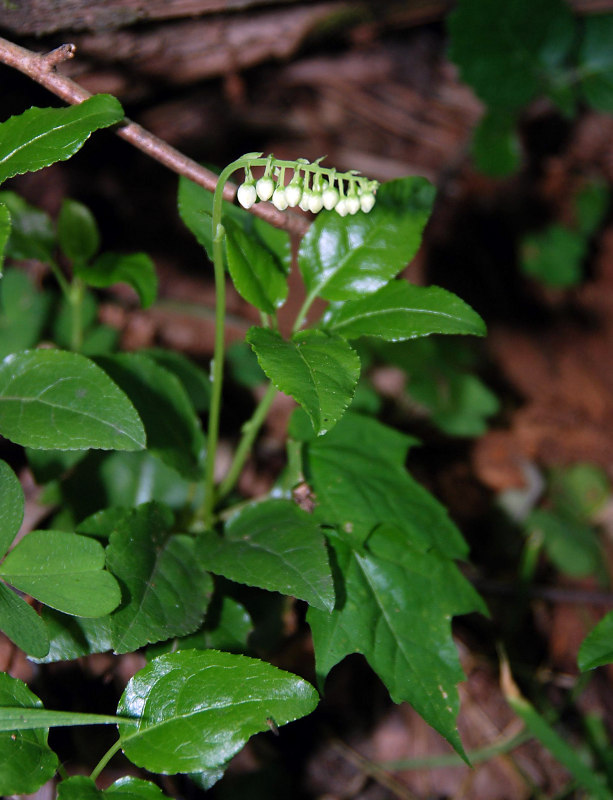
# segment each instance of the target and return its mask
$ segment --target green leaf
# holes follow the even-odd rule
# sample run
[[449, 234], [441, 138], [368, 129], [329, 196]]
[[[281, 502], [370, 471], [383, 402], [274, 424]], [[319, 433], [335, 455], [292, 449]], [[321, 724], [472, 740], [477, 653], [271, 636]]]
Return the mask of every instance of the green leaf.
[[483, 383], [476, 375], [457, 372], [445, 377], [441, 375], [438, 384], [433, 381], [427, 385], [417, 378], [409, 384], [410, 395], [419, 402], [423, 401], [425, 393], [428, 397], [432, 423], [449, 436], [475, 437], [483, 435], [487, 430], [487, 419], [499, 411], [500, 405], [498, 399]]
[[23, 491], [18, 478], [6, 462], [0, 460], [0, 558], [6, 552], [19, 531], [23, 518], [25, 504]]
[[610, 192], [609, 187], [604, 181], [592, 180], [581, 189], [575, 200], [575, 211], [577, 219], [578, 230], [587, 237], [592, 236], [602, 224], [610, 204]]
[[89, 209], [81, 203], [70, 199], [64, 199], [58, 219], [58, 242], [64, 254], [72, 261], [78, 263], [84, 263], [93, 257], [99, 249], [100, 243], [100, 236], [97, 224], [93, 215]]
[[588, 522], [592, 522], [598, 513], [603, 510], [611, 495], [612, 488], [606, 472], [595, 464], [589, 463], [578, 463], [568, 467], [552, 469], [550, 476], [549, 498], [556, 512], [575, 519]]
[[400, 272], [414, 256], [420, 244], [422, 232], [431, 211], [435, 189], [425, 178], [407, 177], [383, 184], [378, 190], [376, 204], [371, 212], [343, 218], [334, 212], [321, 212], [302, 239], [299, 251], [299, 265], [309, 297], [319, 296], [330, 301], [358, 299], [379, 289]]
[[245, 233], [230, 218], [225, 221], [225, 239], [227, 263], [233, 283], [239, 294], [248, 302], [267, 314], [274, 314], [287, 298], [288, 289], [286, 276], [269, 250], [258, 242], [256, 238]]
[[473, 135], [472, 148], [472, 154], [476, 167], [483, 173], [500, 178], [513, 174], [520, 167], [521, 151], [519, 139], [516, 128], [518, 123], [514, 114], [508, 114], [503, 111], [496, 110], [485, 115], [479, 123]]
[[613, 111], [613, 53], [611, 49], [611, 43], [613, 35], [613, 14], [597, 14], [587, 16], [583, 21], [583, 35], [579, 50], [578, 63], [578, 70], [580, 78], [580, 89], [587, 102], [598, 111], [609, 113]]
[[102, 254], [91, 264], [80, 263], [75, 265], [75, 273], [88, 285], [97, 288], [106, 288], [118, 283], [125, 283], [129, 285], [137, 292], [142, 308], [149, 308], [156, 299], [158, 285], [157, 276], [154, 263], [146, 253], [120, 254], [108, 252]]
[[272, 719], [280, 726], [306, 715], [316, 707], [318, 699], [315, 689], [304, 680], [261, 661], [243, 656], [213, 651], [184, 651], [162, 656], [153, 661], [131, 679], [119, 703], [119, 713], [138, 719], [138, 729], [120, 723], [119, 730], [124, 753], [135, 764], [155, 772], [169, 773], [202, 771], [221, 765], [242, 748], [251, 735], [268, 729], [267, 719]]
[[131, 510], [126, 509], [122, 519], [113, 509], [108, 520], [113, 529], [110, 533], [107, 551], [107, 565], [127, 589], [130, 598], [112, 615], [112, 639], [115, 652], [131, 652], [146, 644], [191, 633], [201, 625], [212, 590], [212, 581], [197, 557], [195, 540], [187, 535], [171, 534], [173, 516], [169, 509], [156, 503], [148, 503]]
[[129, 400], [98, 366], [79, 354], [47, 349], [19, 353], [7, 356], [0, 364], [0, 434], [18, 444], [35, 448], [68, 450], [93, 448], [127, 450], [137, 450], [145, 447], [145, 434], [141, 421]]
[[27, 274], [14, 267], [5, 272], [0, 284], [0, 359], [10, 354], [32, 347], [39, 342], [46, 322], [52, 298], [50, 293], [42, 293], [36, 290]]
[[49, 639], [44, 623], [34, 609], [6, 585], [0, 582], [0, 630], [23, 651], [32, 656], [43, 658], [49, 650]]
[[515, 0], [511, 3], [499, 4], [484, 0], [460, 0], [446, 21], [450, 38], [450, 57], [459, 67], [461, 79], [470, 85], [481, 99], [493, 108], [498, 108], [508, 113], [525, 106], [550, 83], [556, 84], [565, 60], [573, 45], [575, 27], [571, 10], [564, 0]]
[[599, 666], [603, 666], [613, 662], [613, 610], [604, 616], [583, 641], [578, 654], [578, 664], [581, 671], [593, 669]]
[[[23, 732], [18, 730], [3, 730], [0, 734], [0, 793], [5, 796], [34, 793], [45, 783], [53, 777], [58, 765], [57, 755], [47, 745], [48, 729], [41, 727]], [[4, 707], [35, 708], [42, 708], [42, 702], [22, 682], [4, 673], [0, 673], [0, 716]]]
[[247, 223], [251, 221], [254, 233], [257, 237], [275, 256], [285, 275], [289, 274], [291, 268], [292, 258], [290, 237], [288, 232], [272, 225], [263, 219], [246, 212], [246, 216], [243, 223], [243, 230], [249, 230]]
[[330, 537], [344, 585], [344, 596], [331, 616], [315, 609], [309, 609], [308, 620], [312, 628], [318, 678], [321, 684], [332, 667], [350, 653], [361, 652], [385, 684], [395, 702], [408, 702], [463, 756], [464, 752], [455, 725], [459, 704], [456, 684], [464, 678], [451, 634], [450, 616], [483, 609], [482, 601], [454, 564], [435, 549], [430, 549], [393, 525], [380, 525], [368, 538], [364, 547], [352, 549], [347, 537]]
[[57, 789], [57, 800], [102, 800], [106, 799], [111, 800], [162, 800], [168, 796], [162, 793], [161, 789], [151, 782], [130, 776], [119, 779], [104, 791], [98, 790], [93, 780], [83, 776], [75, 776], [60, 782]]
[[113, 650], [111, 634], [111, 616], [106, 616], [98, 618], [88, 618], [71, 616], [49, 608], [44, 607], [41, 614], [49, 639], [48, 652], [44, 655], [29, 659], [37, 663], [52, 663], [62, 661], [68, 661], [88, 655]]
[[293, 397], [307, 411], [317, 435], [323, 435], [339, 421], [351, 401], [360, 372], [360, 363], [356, 353], [343, 338], [314, 330], [308, 330], [295, 333], [291, 340], [285, 340], [279, 334], [267, 329], [253, 327], [247, 333], [246, 340], [254, 349], [260, 365], [268, 377], [279, 390]]
[[420, 287], [403, 280], [394, 280], [376, 292], [355, 300], [337, 304], [325, 314], [324, 323], [327, 329], [348, 339], [353, 339], [362, 336], [374, 336], [389, 341], [400, 341], [428, 335], [435, 333], [485, 335], [485, 325], [479, 315], [457, 296], [439, 287]]
[[70, 157], [80, 149], [93, 131], [107, 127], [122, 120], [123, 110], [117, 99], [109, 95], [99, 94], [87, 99], [80, 104], [65, 108], [31, 108], [20, 115], [12, 117], [0, 125], [0, 183], [9, 178], [22, 173], [35, 171]]
[[26, 452], [28, 463], [37, 483], [41, 485], [62, 477], [87, 456], [87, 451], [37, 450], [26, 448]]
[[90, 778], [83, 776], [73, 776], [61, 781], [58, 785], [57, 790], [57, 800], [101, 800], [105, 793], [97, 788], [95, 782]]
[[321, 524], [332, 526], [338, 526], [357, 543], [363, 542], [374, 527], [383, 522], [394, 524], [422, 548], [435, 547], [449, 558], [464, 558], [467, 553], [467, 545], [443, 506], [408, 474], [404, 467], [407, 450], [411, 440], [374, 420], [348, 413], [330, 434], [306, 444], [305, 452], [305, 473], [316, 494], [318, 503], [313, 514]]
[[158, 348], [147, 348], [138, 351], [159, 365], [175, 375], [180, 381], [187, 393], [195, 410], [200, 413], [208, 410], [210, 399], [210, 376], [202, 369], [180, 352]]
[[127, 725], [136, 725], [135, 721], [123, 717], [68, 711], [68, 712], [49, 710], [42, 708], [23, 708], [11, 706], [0, 707], [0, 731], [14, 730], [29, 730], [41, 727], [65, 727], [79, 725], [94, 725], [123, 723]]
[[522, 241], [521, 262], [521, 268], [526, 275], [538, 279], [548, 286], [562, 288], [576, 286], [582, 280], [582, 263], [587, 250], [587, 241], [581, 233], [569, 229], [557, 224], [553, 224], [541, 232], [527, 237]]
[[538, 531], [543, 539], [543, 544], [548, 556], [560, 571], [575, 577], [584, 577], [597, 572], [603, 560], [603, 552], [600, 546], [596, 532], [591, 525], [546, 509], [536, 509], [529, 515], [524, 524], [525, 530], [529, 533]]
[[256, 355], [247, 343], [243, 341], [235, 341], [227, 348], [226, 355], [228, 366], [233, 379], [241, 386], [249, 388], [254, 388], [260, 385], [266, 381], [266, 377], [258, 363]]
[[0, 202], [0, 278], [2, 274], [5, 252], [11, 231], [11, 218], [10, 211], [4, 203]]
[[75, 616], [94, 617], [104, 616], [118, 606], [121, 598], [119, 587], [111, 574], [103, 570], [105, 559], [104, 549], [94, 539], [65, 532], [47, 530], [31, 532], [20, 541], [0, 565], [0, 576], [10, 584], [53, 608]]
[[226, 524], [223, 538], [212, 532], [201, 535], [199, 543], [199, 552], [206, 568], [233, 581], [297, 597], [318, 608], [331, 611], [334, 605], [334, 589], [323, 535], [311, 516], [288, 500], [274, 499], [248, 505], [236, 513]]
[[150, 358], [140, 354], [132, 353], [101, 357], [97, 361], [113, 380], [130, 398], [144, 423], [147, 437], [147, 449], [187, 478], [196, 479], [201, 477], [204, 456], [205, 442], [200, 422], [185, 390], [175, 375], [157, 364]]
[[11, 191], [1, 191], [0, 196], [0, 203], [4, 203], [10, 212], [11, 225], [10, 236], [6, 249], [6, 255], [14, 259], [34, 259], [47, 263], [53, 260], [56, 236], [53, 224], [48, 214], [26, 202], [21, 196]]

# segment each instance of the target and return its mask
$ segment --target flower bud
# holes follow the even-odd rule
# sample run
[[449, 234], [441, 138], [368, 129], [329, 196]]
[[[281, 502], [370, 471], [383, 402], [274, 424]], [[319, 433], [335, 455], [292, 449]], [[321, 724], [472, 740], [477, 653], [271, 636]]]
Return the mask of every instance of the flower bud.
[[356, 194], [352, 193], [347, 196], [346, 201], [346, 208], [348, 213], [352, 215], [356, 214], [360, 209], [360, 201]]
[[264, 176], [257, 181], [256, 186], [257, 195], [261, 200], [266, 201], [272, 197], [275, 190], [275, 184], [272, 178]]
[[309, 209], [312, 213], [316, 214], [323, 209], [323, 203], [322, 196], [320, 192], [312, 191], [309, 198]]
[[302, 198], [303, 191], [299, 181], [295, 180], [292, 180], [285, 190], [286, 197], [289, 207], [294, 207], [298, 206]]
[[305, 188], [302, 195], [301, 199], [299, 203], [299, 207], [304, 211], [308, 211], [310, 209], [310, 205], [311, 189]]
[[286, 195], [286, 191], [283, 187], [279, 186], [275, 190], [272, 196], [272, 203], [278, 210], [283, 211], [287, 209], [288, 205], [288, 201]]
[[373, 207], [375, 203], [375, 195], [371, 192], [366, 192], [360, 196], [360, 208], [364, 213], [368, 213]]
[[335, 207], [336, 212], [342, 217], [346, 216], [348, 214], [347, 203], [346, 198], [341, 198], [338, 202]]
[[340, 198], [338, 190], [333, 184], [329, 184], [324, 190], [322, 196], [323, 207], [328, 210], [334, 209], [338, 202]]
[[246, 209], [251, 208], [255, 203], [257, 199], [256, 188], [252, 181], [246, 181], [238, 187], [237, 197], [240, 204]]

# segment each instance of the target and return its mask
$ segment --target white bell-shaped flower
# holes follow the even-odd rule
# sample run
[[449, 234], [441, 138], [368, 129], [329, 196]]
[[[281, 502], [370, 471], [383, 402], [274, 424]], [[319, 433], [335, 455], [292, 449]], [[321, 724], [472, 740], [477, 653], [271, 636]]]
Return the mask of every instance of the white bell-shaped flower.
[[246, 181], [238, 187], [237, 197], [240, 204], [246, 209], [251, 208], [255, 203], [257, 199], [256, 187], [252, 181]]

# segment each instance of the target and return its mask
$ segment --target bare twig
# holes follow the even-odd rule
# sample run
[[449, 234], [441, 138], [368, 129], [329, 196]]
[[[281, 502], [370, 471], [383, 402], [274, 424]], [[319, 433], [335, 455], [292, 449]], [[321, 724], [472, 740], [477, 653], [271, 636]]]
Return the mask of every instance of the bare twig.
[[[0, 62], [20, 71], [68, 103], [75, 104], [81, 103], [92, 95], [77, 83], [57, 72], [55, 68], [57, 64], [73, 56], [75, 51], [74, 45], [66, 44], [46, 54], [35, 53], [0, 37]], [[211, 192], [215, 191], [217, 176], [136, 123], [126, 118], [115, 130], [119, 136], [174, 172], [187, 178]], [[295, 213], [281, 212], [269, 204], [262, 203], [252, 206], [251, 212], [275, 226], [300, 235], [304, 234], [309, 226], [307, 220]], [[223, 197], [231, 202], [236, 196], [236, 185], [226, 184]]]

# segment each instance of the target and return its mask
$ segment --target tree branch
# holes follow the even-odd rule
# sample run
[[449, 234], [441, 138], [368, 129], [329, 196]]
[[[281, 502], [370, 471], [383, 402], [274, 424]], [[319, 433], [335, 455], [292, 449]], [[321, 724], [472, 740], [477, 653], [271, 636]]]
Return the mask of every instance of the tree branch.
[[[58, 63], [73, 57], [75, 50], [74, 45], [65, 44], [47, 54], [35, 53], [0, 37], [0, 62], [20, 71], [68, 103], [75, 104], [81, 103], [92, 95], [76, 83], [55, 70]], [[191, 180], [209, 191], [214, 192], [217, 182], [217, 176], [136, 123], [126, 118], [115, 130], [119, 136], [174, 172]], [[307, 220], [295, 213], [280, 212], [273, 205], [261, 203], [253, 206], [250, 211], [276, 227], [301, 235], [309, 228]], [[228, 183], [224, 190], [224, 199], [233, 202], [238, 187]]]

